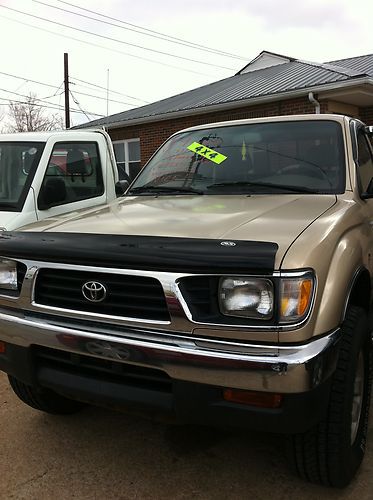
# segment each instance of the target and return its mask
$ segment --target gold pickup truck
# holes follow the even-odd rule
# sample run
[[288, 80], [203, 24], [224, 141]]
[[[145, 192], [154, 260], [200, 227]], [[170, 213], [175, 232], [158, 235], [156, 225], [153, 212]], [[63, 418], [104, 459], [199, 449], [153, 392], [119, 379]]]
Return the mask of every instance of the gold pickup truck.
[[52, 413], [72, 413], [86, 403], [112, 406], [157, 416], [170, 415], [179, 421], [254, 429], [291, 434], [292, 452], [298, 473], [307, 480], [337, 487], [346, 486], [354, 476], [365, 453], [372, 372], [370, 313], [371, 308], [373, 261], [373, 157], [370, 139], [373, 129], [357, 120], [344, 116], [318, 114], [267, 118], [210, 124], [184, 130], [172, 136], [154, 155], [122, 197], [101, 209], [94, 208], [62, 221], [57, 218], [27, 226], [22, 232], [0, 232], [0, 369], [7, 373], [13, 390], [22, 401], [36, 409]]

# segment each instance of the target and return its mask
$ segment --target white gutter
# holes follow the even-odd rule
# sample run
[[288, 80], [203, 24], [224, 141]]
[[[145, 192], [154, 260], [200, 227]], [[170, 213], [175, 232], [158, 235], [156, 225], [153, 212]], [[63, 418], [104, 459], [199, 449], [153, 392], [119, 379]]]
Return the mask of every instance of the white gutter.
[[309, 92], [308, 97], [310, 102], [315, 105], [315, 112], [316, 114], [320, 114], [321, 110], [319, 101], [315, 99], [313, 92]]
[[[108, 130], [119, 128], [124, 128], [146, 123], [163, 121], [188, 116], [205, 114], [248, 106], [282, 100], [290, 98], [303, 97], [310, 92], [318, 93], [324, 91], [342, 89], [364, 84], [373, 85], [373, 78], [369, 77], [364, 77], [342, 82], [327, 84], [313, 87], [305, 88], [294, 91], [289, 91], [263, 96], [208, 106], [201, 108], [195, 108], [184, 110], [180, 110], [159, 115], [153, 115], [131, 120], [127, 120], [110, 124], [106, 123], [104, 127]], [[97, 128], [98, 124], [91, 126]], [[83, 128], [89, 129], [88, 126]]]

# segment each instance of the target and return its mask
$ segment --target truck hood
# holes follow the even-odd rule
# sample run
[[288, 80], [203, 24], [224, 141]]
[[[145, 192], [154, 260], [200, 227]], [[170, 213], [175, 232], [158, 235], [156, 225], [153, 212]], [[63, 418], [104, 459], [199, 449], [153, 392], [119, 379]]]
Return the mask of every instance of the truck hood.
[[62, 221], [57, 219], [30, 225], [25, 229], [31, 231], [39, 230], [54, 232], [90, 233], [99, 234], [135, 235], [244, 240], [275, 242], [279, 247], [275, 263], [280, 263], [286, 250], [302, 231], [336, 202], [336, 197], [332, 195], [275, 195], [241, 195], [219, 196], [215, 195], [199, 196], [149, 196], [125, 197], [101, 209], [92, 209], [71, 217]]

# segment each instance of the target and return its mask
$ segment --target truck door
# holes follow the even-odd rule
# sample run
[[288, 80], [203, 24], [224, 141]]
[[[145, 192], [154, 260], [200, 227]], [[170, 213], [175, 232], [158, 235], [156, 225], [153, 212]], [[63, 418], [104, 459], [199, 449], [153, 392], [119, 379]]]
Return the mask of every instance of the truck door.
[[91, 141], [85, 141], [77, 142], [58, 142], [54, 144], [37, 199], [38, 218], [40, 219], [106, 203], [105, 183], [103, 176], [103, 170], [97, 142]]

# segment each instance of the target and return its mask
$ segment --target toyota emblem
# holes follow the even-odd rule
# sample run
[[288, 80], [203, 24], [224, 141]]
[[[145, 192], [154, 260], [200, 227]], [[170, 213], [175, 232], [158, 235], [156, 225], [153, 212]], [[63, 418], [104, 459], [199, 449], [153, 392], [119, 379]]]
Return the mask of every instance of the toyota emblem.
[[130, 358], [130, 353], [125, 347], [104, 341], [97, 340], [95, 341], [90, 341], [85, 344], [85, 346], [88, 352], [94, 355], [102, 356], [106, 358], [118, 360], [126, 360]]
[[106, 298], [107, 294], [107, 290], [104, 284], [96, 281], [89, 281], [84, 283], [82, 287], [82, 293], [84, 298], [90, 302], [96, 303], [101, 302]]

